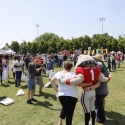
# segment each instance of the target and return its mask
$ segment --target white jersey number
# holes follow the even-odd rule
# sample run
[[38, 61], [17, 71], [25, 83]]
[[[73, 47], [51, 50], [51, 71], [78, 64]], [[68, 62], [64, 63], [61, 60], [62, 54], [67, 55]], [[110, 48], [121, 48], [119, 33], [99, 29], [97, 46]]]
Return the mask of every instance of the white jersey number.
[[92, 81], [94, 81], [94, 72], [92, 68], [90, 71], [92, 77]]

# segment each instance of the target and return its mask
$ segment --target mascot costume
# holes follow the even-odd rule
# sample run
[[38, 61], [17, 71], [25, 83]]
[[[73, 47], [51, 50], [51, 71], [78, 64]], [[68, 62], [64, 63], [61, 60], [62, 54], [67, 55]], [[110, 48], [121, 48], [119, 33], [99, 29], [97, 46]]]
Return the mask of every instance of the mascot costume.
[[[95, 125], [95, 118], [96, 116], [94, 108], [95, 98], [95, 90], [100, 84], [100, 82], [108, 82], [110, 80], [111, 76], [106, 77], [100, 72], [100, 68], [97, 65], [97, 63], [91, 56], [87, 55], [80, 55], [78, 58], [78, 60], [76, 64], [75, 69], [76, 76], [74, 78], [70, 79], [68, 79], [64, 78], [60, 79], [60, 84], [74, 85], [78, 85], [83, 84], [83, 85], [88, 83], [88, 87], [87, 85], [86, 87], [81, 86], [83, 89], [81, 99], [81, 103], [83, 107], [85, 115], [85, 125], [88, 125], [89, 123], [90, 118], [90, 114], [91, 112], [92, 121], [92, 125]], [[89, 83], [92, 83], [91, 86]]]

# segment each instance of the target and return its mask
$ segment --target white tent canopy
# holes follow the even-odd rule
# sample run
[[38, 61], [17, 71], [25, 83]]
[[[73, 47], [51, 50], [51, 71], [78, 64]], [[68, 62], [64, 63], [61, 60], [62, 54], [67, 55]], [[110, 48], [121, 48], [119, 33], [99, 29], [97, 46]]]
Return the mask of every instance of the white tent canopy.
[[5, 45], [6, 46], [0, 46], [0, 50], [6, 50], [6, 51], [10, 49], [10, 48]]
[[[5, 45], [6, 46], [0, 46], [0, 54], [4, 54], [8, 51], [11, 50], [12, 51], [10, 48]], [[15, 53], [15, 52], [14, 51], [14, 53]], [[9, 53], [8, 52], [8, 54], [9, 54]], [[11, 54], [11, 53], [10, 52], [10, 54]]]
[[5, 52], [8, 54], [12, 54], [12, 55], [16, 53], [17, 52], [15, 52], [10, 49], [9, 50]]

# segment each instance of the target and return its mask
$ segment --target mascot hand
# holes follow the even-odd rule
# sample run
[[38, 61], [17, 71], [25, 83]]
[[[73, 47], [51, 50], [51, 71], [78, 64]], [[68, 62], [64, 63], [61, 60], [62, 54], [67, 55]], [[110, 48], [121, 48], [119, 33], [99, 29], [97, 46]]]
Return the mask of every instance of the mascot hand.
[[60, 84], [65, 84], [72, 85], [76, 85], [83, 82], [84, 80], [84, 78], [82, 74], [79, 74], [77, 75], [73, 78], [69, 79], [63, 78], [59, 80], [60, 82]]
[[111, 81], [112, 75], [112, 74], [108, 74], [110, 75], [108, 76]]
[[100, 82], [108, 82], [111, 78], [111, 74], [107, 77], [104, 76], [104, 74], [100, 73], [98, 80]]

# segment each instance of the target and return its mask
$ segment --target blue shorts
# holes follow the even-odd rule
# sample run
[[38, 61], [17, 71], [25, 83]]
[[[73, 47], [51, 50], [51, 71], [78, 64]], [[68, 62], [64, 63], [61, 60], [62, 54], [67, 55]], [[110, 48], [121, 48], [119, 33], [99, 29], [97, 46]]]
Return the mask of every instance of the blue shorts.
[[36, 83], [35, 78], [30, 78], [29, 76], [28, 81], [28, 90], [34, 90], [36, 85]]

